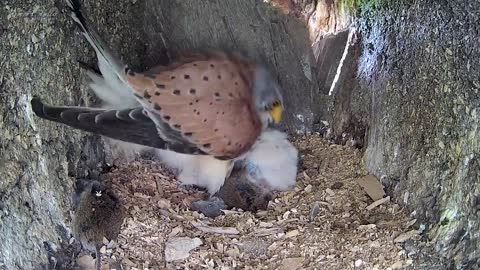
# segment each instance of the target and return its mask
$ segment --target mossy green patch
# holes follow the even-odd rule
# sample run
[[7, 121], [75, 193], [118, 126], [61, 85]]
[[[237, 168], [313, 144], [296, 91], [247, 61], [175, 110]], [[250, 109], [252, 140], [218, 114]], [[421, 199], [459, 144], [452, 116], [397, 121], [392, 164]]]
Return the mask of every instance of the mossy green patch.
[[358, 11], [358, 12], [375, 11], [380, 9], [384, 3], [389, 2], [386, 0], [345, 0], [337, 2], [337, 8], [342, 11], [345, 11], [351, 14], [353, 14]]

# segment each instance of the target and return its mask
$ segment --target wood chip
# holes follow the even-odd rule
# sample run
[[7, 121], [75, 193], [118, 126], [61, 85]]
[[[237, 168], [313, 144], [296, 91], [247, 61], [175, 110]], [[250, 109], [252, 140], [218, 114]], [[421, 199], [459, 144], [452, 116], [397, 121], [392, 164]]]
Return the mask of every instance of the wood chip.
[[299, 235], [301, 233], [297, 230], [294, 230], [290, 231], [285, 234], [285, 238], [291, 238]]
[[269, 222], [265, 222], [261, 221], [260, 220], [259, 227], [268, 228], [275, 226], [272, 224], [274, 223]]
[[377, 201], [384, 197], [385, 196], [385, 192], [384, 191], [383, 186], [378, 179], [373, 175], [368, 175], [361, 178], [356, 179], [357, 183], [362, 187], [367, 194], [372, 200]]
[[295, 222], [299, 220], [298, 218], [290, 218], [288, 219], [284, 219], [277, 222], [278, 225], [286, 224], [287, 223]]
[[151, 175], [161, 178], [167, 180], [171, 179], [170, 178], [160, 173], [151, 173]]
[[185, 217], [179, 215], [174, 213], [172, 213], [164, 209], [159, 209], [158, 211], [161, 215], [175, 219], [179, 221], [183, 221], [186, 220]]
[[417, 221], [417, 219], [414, 219], [410, 220], [410, 221], [406, 223], [406, 228], [408, 228], [414, 225]]
[[254, 231], [253, 234], [254, 235], [258, 237], [272, 235], [280, 233], [283, 233], [283, 229], [282, 229], [278, 227], [273, 227], [275, 228], [265, 228], [259, 229]]
[[270, 213], [267, 211], [263, 211], [263, 210], [261, 211], [256, 211], [258, 212], [254, 214], [258, 217], [264, 217], [268, 215]]
[[167, 209], [171, 208], [171, 204], [169, 200], [161, 198], [159, 198], [157, 202], [157, 206], [162, 209]]
[[309, 216], [309, 220], [312, 221], [317, 217], [320, 212], [320, 203], [317, 201], [312, 205]]
[[372, 230], [376, 228], [376, 224], [368, 224], [366, 225], [360, 225], [358, 226], [358, 230], [364, 230], [362, 231]]
[[177, 235], [182, 232], [183, 232], [183, 228], [182, 226], [178, 226], [174, 228], [173, 228], [171, 232], [167, 235], [170, 237], [173, 237]]
[[370, 211], [376, 207], [380, 206], [380, 205], [389, 201], [390, 201], [390, 196], [388, 196], [386, 197], [381, 199], [374, 202], [366, 207], [367, 210]]
[[393, 270], [398, 269], [402, 269], [403, 267], [403, 262], [401, 261], [397, 261], [397, 262], [393, 264], [390, 268]]
[[402, 243], [418, 235], [419, 234], [417, 230], [410, 230], [410, 231], [403, 233], [396, 237], [394, 240], [395, 243]]
[[279, 242], [273, 242], [267, 249], [271, 251], [272, 251], [278, 248], [279, 244], [280, 246]]
[[116, 241], [115, 240], [111, 240], [107, 245], [107, 247], [106, 245], [107, 249], [111, 249], [116, 247], [117, 245]]
[[239, 214], [244, 213], [240, 211], [221, 209], [222, 212], [226, 215], [235, 214]]
[[328, 195], [332, 197], [336, 194], [329, 188], [328, 188], [325, 190]]
[[[400, 232], [404, 232], [407, 226], [413, 224], [407, 214], [392, 203], [387, 201], [373, 213], [366, 210], [370, 200], [365, 194], [362, 187], [355, 181], [359, 176], [368, 174], [361, 162], [361, 155], [347, 147], [333, 145], [316, 135], [291, 140], [299, 150], [310, 150], [303, 160], [309, 180], [300, 172], [295, 189], [287, 192], [276, 192], [266, 211], [252, 212], [227, 210], [225, 215], [212, 219], [189, 210], [183, 204], [184, 199], [193, 199], [204, 192], [180, 189], [178, 180], [154, 160], [139, 160], [116, 167], [101, 177], [112, 184], [129, 211], [115, 245], [108, 244], [106, 252], [102, 257], [105, 266], [118, 269], [123, 265], [125, 269], [313, 269], [331, 270], [345, 269], [387, 269], [405, 257], [401, 245], [393, 241]], [[166, 243], [172, 239], [187, 237], [192, 244], [197, 236], [203, 242], [202, 246], [183, 254], [187, 258], [166, 263], [165, 259]], [[318, 169], [319, 160], [327, 160], [325, 169]], [[355, 268], [355, 263], [359, 258], [364, 262], [360, 267]], [[382, 204], [376, 201], [375, 207]]]
[[239, 232], [236, 228], [232, 227], [212, 227], [198, 222], [192, 221], [191, 224], [196, 228], [203, 232], [208, 233], [227, 234], [239, 234]]
[[295, 270], [301, 268], [303, 264], [304, 260], [304, 258], [302, 257], [297, 257], [295, 258], [289, 258], [283, 259], [280, 268], [280, 270]]
[[303, 171], [303, 175], [306, 180], [311, 181], [311, 177], [305, 172], [307, 171]]

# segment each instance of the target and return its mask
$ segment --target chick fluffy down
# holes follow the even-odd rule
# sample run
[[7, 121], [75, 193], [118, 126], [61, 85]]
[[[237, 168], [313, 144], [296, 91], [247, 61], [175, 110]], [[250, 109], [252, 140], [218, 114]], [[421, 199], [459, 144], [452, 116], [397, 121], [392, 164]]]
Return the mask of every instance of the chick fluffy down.
[[271, 190], [284, 191], [293, 187], [296, 182], [298, 159], [298, 151], [288, 140], [286, 134], [277, 130], [269, 129], [262, 133], [250, 152], [246, 155], [245, 160], [246, 164], [252, 164], [256, 167], [258, 174], [256, 177], [258, 181], [265, 181]]
[[[296, 180], [298, 157], [298, 152], [294, 146], [288, 141], [286, 134], [276, 130], [270, 129], [263, 132], [250, 151], [240, 161], [236, 161], [255, 166], [256, 172], [250, 179], [258, 184], [267, 184], [267, 188], [271, 190], [284, 191], [291, 188], [295, 185]], [[180, 154], [174, 152], [162, 150], [158, 150], [157, 153], [160, 159], [169, 167], [178, 171], [178, 178], [184, 185], [195, 185], [207, 188], [210, 194], [214, 194], [220, 189], [229, 173], [231, 168], [229, 161], [222, 161], [209, 156], [199, 156]]]

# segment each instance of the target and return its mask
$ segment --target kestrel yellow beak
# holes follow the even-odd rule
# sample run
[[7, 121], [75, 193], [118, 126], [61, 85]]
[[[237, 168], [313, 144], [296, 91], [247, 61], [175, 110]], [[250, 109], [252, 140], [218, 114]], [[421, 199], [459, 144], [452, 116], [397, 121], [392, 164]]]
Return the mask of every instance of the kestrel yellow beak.
[[281, 118], [283, 110], [282, 105], [278, 103], [277, 103], [273, 105], [273, 106], [269, 111], [269, 113], [276, 124], [278, 124], [281, 120]]

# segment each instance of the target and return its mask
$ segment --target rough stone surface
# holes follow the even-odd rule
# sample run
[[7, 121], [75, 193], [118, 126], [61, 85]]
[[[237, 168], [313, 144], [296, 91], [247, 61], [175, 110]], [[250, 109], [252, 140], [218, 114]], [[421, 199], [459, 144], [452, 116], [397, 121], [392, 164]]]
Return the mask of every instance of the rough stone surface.
[[[49, 255], [56, 252], [50, 247], [60, 247], [62, 242], [68, 241], [72, 185], [75, 177], [97, 177], [104, 167], [104, 154], [103, 147], [99, 138], [39, 119], [31, 112], [30, 99], [37, 94], [50, 104], [92, 105], [92, 98], [84, 86], [83, 77], [76, 61], [80, 59], [86, 61], [92, 58], [93, 53], [86, 45], [73, 24], [64, 12], [62, 1], [42, 1], [17, 0], [3, 2], [0, 6], [0, 57], [1, 67], [0, 76], [0, 178], [0, 269], [33, 269], [49, 263]], [[126, 31], [107, 41], [117, 45], [128, 35]], [[109, 16], [101, 15], [111, 22], [121, 23], [117, 18], [118, 13], [112, 12]], [[96, 12], [105, 11], [100, 7]]]
[[479, 25], [480, 3], [476, 1], [386, 1], [377, 9], [368, 4], [362, 9], [359, 24], [359, 42], [350, 49], [354, 59], [346, 69], [351, 75], [344, 74], [345, 83], [336, 89], [335, 108], [332, 121], [335, 127], [335, 135], [339, 136], [350, 130], [364, 130], [366, 147], [365, 161], [370, 171], [380, 178], [397, 201], [405, 205], [413, 211], [412, 215], [427, 225], [425, 238], [431, 240], [436, 251], [450, 259], [456, 269], [475, 269], [479, 267], [480, 230], [479, 207], [480, 185], [479, 144], [480, 68]]

